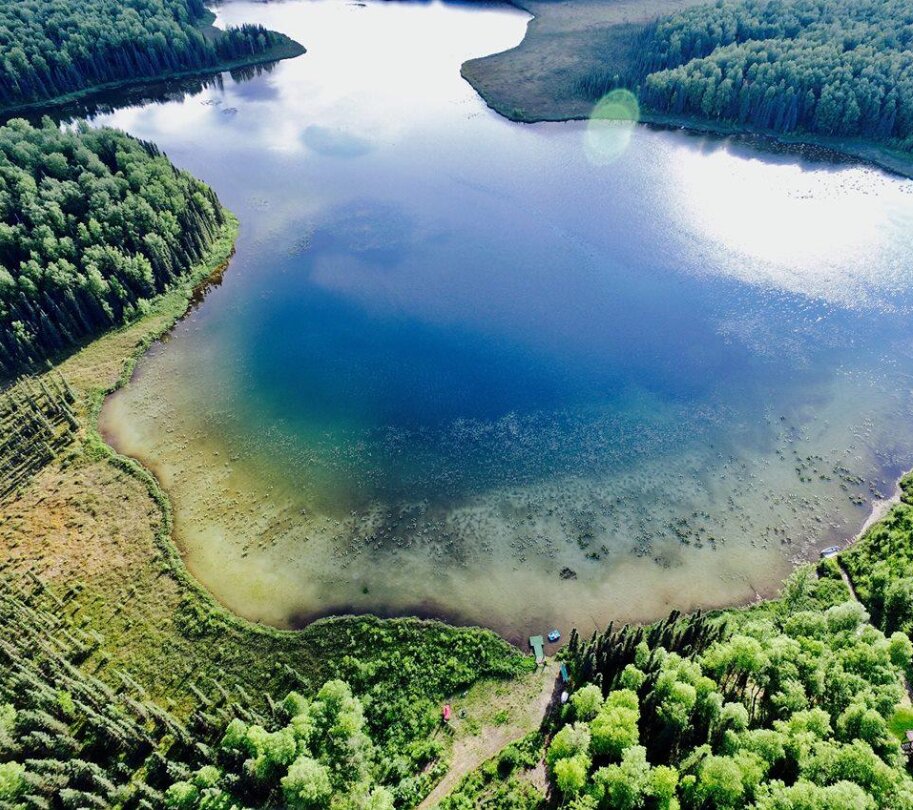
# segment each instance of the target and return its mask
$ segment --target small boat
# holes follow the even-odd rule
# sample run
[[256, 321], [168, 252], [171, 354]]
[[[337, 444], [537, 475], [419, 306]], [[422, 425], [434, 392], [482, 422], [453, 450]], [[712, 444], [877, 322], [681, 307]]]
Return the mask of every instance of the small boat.
[[820, 558], [823, 559], [829, 558], [834, 556], [841, 551], [840, 546], [831, 546], [824, 549], [820, 551]]
[[549, 642], [556, 642], [561, 638], [561, 634], [559, 630], [555, 629], [549, 632], [547, 637]]

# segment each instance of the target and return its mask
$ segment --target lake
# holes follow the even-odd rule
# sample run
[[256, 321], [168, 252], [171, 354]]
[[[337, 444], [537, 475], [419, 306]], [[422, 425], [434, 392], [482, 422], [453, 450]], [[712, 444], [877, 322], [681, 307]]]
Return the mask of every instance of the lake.
[[258, 22], [291, 35], [309, 49], [303, 57], [180, 92], [157, 90], [106, 99], [92, 119], [158, 143], [174, 162], [208, 182], [243, 223], [236, 255], [223, 279], [139, 364], [134, 380], [105, 403], [101, 428], [114, 446], [151, 467], [174, 502], [176, 541], [192, 573], [226, 606], [248, 618], [288, 628], [338, 612], [432, 616], [493, 627], [513, 640], [555, 627], [587, 633], [609, 621], [656, 618], [672, 610], [740, 603], [773, 594], [794, 564], [858, 533], [875, 500], [891, 495], [898, 474], [913, 465], [913, 291], [913, 183], [829, 156], [643, 127], [599, 129], [585, 123], [518, 125], [493, 114], [459, 75], [462, 61], [514, 46], [523, 36], [528, 15], [500, 4], [287, 1], [218, 5], [219, 24]]

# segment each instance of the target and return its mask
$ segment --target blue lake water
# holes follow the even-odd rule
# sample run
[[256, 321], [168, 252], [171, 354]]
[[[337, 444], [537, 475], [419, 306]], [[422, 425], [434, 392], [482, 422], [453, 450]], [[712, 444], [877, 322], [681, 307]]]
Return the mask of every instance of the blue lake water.
[[911, 292], [913, 278], [913, 183], [830, 157], [641, 127], [625, 132], [595, 132], [584, 122], [527, 126], [510, 123], [489, 111], [458, 73], [462, 61], [513, 46], [522, 38], [528, 16], [505, 6], [290, 0], [275, 3], [231, 2], [217, 7], [220, 23], [260, 22], [302, 41], [309, 53], [252, 77], [228, 77], [186, 93], [117, 104], [93, 118], [160, 144], [173, 160], [210, 183], [243, 223], [237, 254], [222, 282], [140, 363], [135, 380], [106, 403], [102, 426], [114, 445], [154, 468], [174, 502], [177, 540], [191, 570], [221, 601], [245, 616], [286, 627], [339, 610], [440, 616], [492, 626], [513, 638], [546, 626], [580, 627], [768, 596], [796, 562], [853, 535], [913, 458]]

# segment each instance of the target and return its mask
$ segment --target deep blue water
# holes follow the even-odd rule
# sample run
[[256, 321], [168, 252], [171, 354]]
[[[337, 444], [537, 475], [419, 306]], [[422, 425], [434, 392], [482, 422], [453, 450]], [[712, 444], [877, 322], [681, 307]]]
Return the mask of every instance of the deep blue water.
[[[852, 534], [913, 455], [910, 407], [913, 202], [910, 183], [868, 168], [768, 147], [638, 127], [626, 132], [595, 133], [584, 123], [521, 126], [490, 112], [458, 75], [462, 60], [512, 46], [522, 35], [526, 15], [498, 6], [348, 4], [326, 0], [263, 4], [234, 2], [218, 7], [222, 22], [258, 21], [300, 39], [309, 54], [242, 82], [229, 78], [187, 96], [132, 105], [95, 118], [161, 144], [173, 160], [209, 182], [243, 222], [238, 252], [222, 284], [140, 366], [138, 378], [105, 409], [106, 428], [119, 446], [153, 465], [175, 502], [179, 539], [192, 571], [223, 601], [246, 615], [281, 623], [338, 609], [436, 613], [517, 632], [557, 616], [572, 622], [656, 615], [672, 607], [717, 604], [770, 592], [796, 559]], [[587, 139], [610, 138], [615, 161], [600, 162]]]

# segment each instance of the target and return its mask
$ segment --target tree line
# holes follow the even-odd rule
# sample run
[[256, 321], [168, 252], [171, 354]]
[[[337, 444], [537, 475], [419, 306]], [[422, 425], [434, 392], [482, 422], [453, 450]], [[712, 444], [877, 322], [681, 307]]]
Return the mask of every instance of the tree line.
[[204, 258], [226, 219], [214, 191], [187, 173], [176, 169], [154, 146], [110, 129], [91, 129], [82, 123], [73, 131], [62, 131], [49, 120], [37, 128], [20, 119], [0, 128], [0, 376], [10, 376], [111, 327], [125, 323], [148, 307], [148, 302]]
[[[304, 660], [290, 656], [281, 648], [271, 647], [269, 684], [248, 675], [265, 649], [255, 643], [259, 633], [241, 636], [224, 627], [207, 630], [201, 624], [222, 621], [206, 604], [188, 598], [175, 618], [179, 632], [200, 645], [206, 633], [217, 636], [219, 663], [241, 644], [251, 664], [241, 677], [218, 664], [204, 672], [159, 670], [153, 683], [111, 656], [112, 645], [126, 643], [119, 637], [107, 639], [92, 624], [96, 591], [82, 582], [45, 580], [33, 568], [19, 570], [12, 561], [0, 561], [0, 798], [3, 810], [52, 810], [117, 807], [126, 810], [238, 810], [281, 807], [293, 810], [386, 810], [416, 806], [446, 770], [439, 730], [441, 700], [483, 677], [506, 677], [531, 668], [529, 659], [490, 632], [409, 621], [366, 618], [329, 620], [301, 639], [308, 645]], [[44, 411], [61, 408], [73, 398], [67, 382], [55, 375], [30, 380], [18, 398], [30, 398]], [[117, 613], [123, 606], [123, 594], [105, 602]], [[149, 693], [170, 681], [167, 699]], [[320, 661], [323, 649], [333, 649], [333, 656]]]
[[652, 23], [641, 33], [636, 56], [623, 70], [581, 78], [579, 90], [596, 99], [617, 85], [637, 90], [643, 108], [674, 115], [692, 116], [786, 134], [800, 132], [833, 137], [863, 138], [906, 150], [913, 150], [913, 6], [905, 0], [719, 0], [714, 3], [696, 6]]
[[141, 686], [123, 671], [117, 686], [104, 683], [79, 666], [100, 646], [100, 638], [61, 619], [78, 602], [79, 588], [72, 588], [61, 596], [52, 593], [40, 578], [32, 576], [0, 576], [0, 621], [5, 630], [0, 642], [0, 806], [7, 808], [164, 808], [221, 810], [277, 806], [307, 810], [393, 810], [399, 773], [391, 760], [382, 756], [369, 734], [363, 703], [343, 680], [330, 680], [309, 697], [294, 691], [278, 702], [267, 696], [266, 705], [258, 705], [241, 688], [233, 690], [217, 682], [206, 692], [198, 689], [199, 705], [187, 720], [182, 720], [150, 700]]
[[859, 597], [872, 614], [872, 621], [886, 633], [901, 631], [913, 638], [913, 476], [908, 475], [900, 482], [901, 500], [886, 517], [872, 526], [861, 541], [839, 556], [840, 563], [851, 579]]
[[903, 631], [886, 636], [870, 622], [864, 606], [852, 600], [838, 573], [825, 569], [820, 580], [806, 567], [789, 579], [779, 600], [749, 610], [730, 611], [721, 616], [671, 620], [653, 628], [609, 631], [586, 642], [575, 637], [566, 654], [575, 687], [546, 753], [546, 764], [563, 806], [575, 810], [655, 808], [685, 808], [689, 810], [733, 810], [737, 808], [831, 810], [913, 808], [913, 782], [887, 723], [902, 697], [902, 674], [909, 671], [913, 644]]
[[0, 107], [45, 100], [111, 82], [151, 78], [170, 73], [219, 67], [223, 63], [260, 56], [279, 46], [301, 49], [287, 37], [254, 24], [203, 33], [199, 26], [209, 15], [201, 0], [82, 0], [78, 4], [64, 0], [0, 0]]

